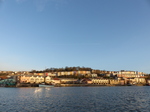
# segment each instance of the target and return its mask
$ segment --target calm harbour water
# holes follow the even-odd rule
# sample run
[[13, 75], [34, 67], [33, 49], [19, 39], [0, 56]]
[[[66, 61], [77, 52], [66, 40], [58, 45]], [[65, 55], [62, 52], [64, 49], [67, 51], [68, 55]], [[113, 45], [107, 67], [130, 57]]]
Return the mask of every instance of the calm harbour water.
[[128, 86], [130, 87], [65, 87], [43, 88], [0, 88], [0, 112], [122, 112], [150, 112], [150, 87], [146, 86], [137, 87], [133, 86]]

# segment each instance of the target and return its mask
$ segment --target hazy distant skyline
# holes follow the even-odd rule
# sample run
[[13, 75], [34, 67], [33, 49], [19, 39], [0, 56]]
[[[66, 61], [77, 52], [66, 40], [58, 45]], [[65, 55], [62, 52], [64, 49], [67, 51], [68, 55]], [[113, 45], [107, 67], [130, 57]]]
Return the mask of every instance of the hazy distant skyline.
[[94, 69], [107, 70], [113, 71], [126, 70], [130, 70], [139, 71], [143, 72], [150, 73], [150, 51], [149, 53], [150, 45], [150, 2], [147, 0], [0, 0], [0, 49], [1, 53], [0, 58], [0, 70], [14, 70], [12, 71], [21, 70], [19, 71], [27, 70], [29, 71], [33, 69], [38, 70], [42, 70], [53, 67], [59, 68], [69, 66], [81, 66], [90, 67]]

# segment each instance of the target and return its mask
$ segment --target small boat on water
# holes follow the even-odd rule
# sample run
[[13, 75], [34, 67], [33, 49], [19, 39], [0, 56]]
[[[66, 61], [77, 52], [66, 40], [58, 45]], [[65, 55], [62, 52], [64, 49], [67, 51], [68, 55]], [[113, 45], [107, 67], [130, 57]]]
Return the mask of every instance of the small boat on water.
[[38, 87], [54, 87], [54, 85], [50, 85], [43, 83], [38, 85], [40, 86]]

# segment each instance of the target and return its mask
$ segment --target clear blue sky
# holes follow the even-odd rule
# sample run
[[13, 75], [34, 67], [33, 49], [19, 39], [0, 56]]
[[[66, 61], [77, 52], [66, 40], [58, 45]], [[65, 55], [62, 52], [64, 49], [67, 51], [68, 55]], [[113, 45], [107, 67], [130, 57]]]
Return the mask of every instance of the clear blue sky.
[[43, 70], [46, 68], [54, 67], [59, 68], [67, 66], [79, 66], [90, 67], [94, 69], [107, 70], [115, 71], [116, 70], [132, 70], [150, 73], [150, 0], [0, 0], [0, 70], [30, 70], [34, 69], [39, 70]]

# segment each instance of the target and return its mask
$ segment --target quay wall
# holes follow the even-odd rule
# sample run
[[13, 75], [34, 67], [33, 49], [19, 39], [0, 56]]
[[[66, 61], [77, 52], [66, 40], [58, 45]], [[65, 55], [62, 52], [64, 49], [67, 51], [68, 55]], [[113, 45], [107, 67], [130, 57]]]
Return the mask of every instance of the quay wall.
[[39, 87], [38, 84], [23, 84], [20, 83], [16, 84], [16, 87]]
[[88, 86], [86, 87], [90, 86], [88, 87], [97, 86], [107, 86], [109, 85], [105, 85], [93, 84], [61, 84], [56, 87], [85, 87]]

